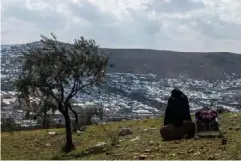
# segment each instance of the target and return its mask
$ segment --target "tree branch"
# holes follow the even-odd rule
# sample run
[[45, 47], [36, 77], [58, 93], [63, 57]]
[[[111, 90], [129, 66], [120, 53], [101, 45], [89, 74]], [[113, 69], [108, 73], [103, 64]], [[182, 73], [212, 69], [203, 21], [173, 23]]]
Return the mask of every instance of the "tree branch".
[[98, 80], [95, 79], [93, 80], [89, 83], [83, 84], [85, 85], [80, 86], [70, 94], [67, 98], [65, 102], [67, 102], [65, 103], [69, 102], [70, 99], [76, 95], [79, 91], [88, 86], [93, 84]]

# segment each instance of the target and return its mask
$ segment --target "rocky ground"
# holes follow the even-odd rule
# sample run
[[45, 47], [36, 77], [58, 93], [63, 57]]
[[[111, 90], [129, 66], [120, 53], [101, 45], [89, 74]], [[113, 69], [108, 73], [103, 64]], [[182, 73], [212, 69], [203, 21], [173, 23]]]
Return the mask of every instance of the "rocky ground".
[[165, 142], [160, 138], [159, 131], [160, 125], [162, 126], [163, 118], [157, 119], [135, 120], [118, 122], [102, 125], [93, 125], [88, 127], [84, 132], [80, 132], [73, 134], [73, 138], [76, 148], [72, 153], [65, 154], [60, 151], [64, 143], [65, 134], [64, 129], [58, 129], [40, 130], [16, 132], [1, 133], [1, 138], [2, 142], [1, 147], [1, 153], [2, 159], [14, 160], [19, 159], [35, 159], [39, 160], [54, 159], [65, 160], [72, 159], [77, 160], [82, 159], [86, 160], [91, 159], [97, 160], [98, 159], [105, 160], [120, 159], [124, 160], [133, 159], [193, 159], [197, 160], [202, 159], [233, 159], [231, 160], [241, 159], [241, 153], [240, 149], [241, 145], [241, 124], [240, 113], [225, 113], [220, 116], [221, 127], [222, 131], [227, 139], [227, 144], [223, 145], [221, 138], [198, 138], [194, 139]]

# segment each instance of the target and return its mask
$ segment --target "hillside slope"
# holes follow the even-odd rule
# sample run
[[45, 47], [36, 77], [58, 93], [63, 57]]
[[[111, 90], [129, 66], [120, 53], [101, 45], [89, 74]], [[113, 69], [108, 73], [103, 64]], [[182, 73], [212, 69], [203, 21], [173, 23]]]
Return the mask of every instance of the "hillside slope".
[[103, 49], [101, 50], [111, 54], [111, 59], [110, 61], [116, 64], [116, 68], [109, 69], [110, 72], [120, 72], [143, 73], [151, 73], [156, 74], [163, 77], [175, 77], [181, 74], [188, 77], [198, 79], [225, 79], [225, 72], [229, 75], [235, 73], [241, 76], [241, 54], [227, 53], [199, 53], [166, 51], [157, 50], [139, 49]]
[[[59, 129], [39, 130], [18, 132], [6, 133], [1, 133], [1, 138], [2, 142], [1, 147], [1, 159], [8, 160], [15, 160], [19, 159], [24, 160], [30, 159], [39, 160], [57, 159], [62, 160], [72, 159], [77, 160], [82, 159], [87, 160], [91, 159], [98, 160], [105, 160], [120, 159], [124, 160], [133, 159], [140, 159], [144, 153], [145, 159], [155, 159], [159, 160], [172, 159], [176, 160], [178, 159], [183, 160], [196, 159], [194, 160], [209, 159], [222, 159], [226, 160], [233, 159], [231, 160], [241, 159], [241, 150], [240, 152], [241, 144], [241, 124], [240, 113], [225, 113], [220, 116], [220, 119], [223, 131], [228, 140], [228, 145], [221, 145], [221, 138], [201, 138], [197, 140], [193, 139], [165, 142], [160, 138], [159, 131], [160, 124], [162, 125], [163, 118], [159, 119], [137, 120], [117, 122], [103, 125], [105, 128], [99, 125], [89, 126], [85, 133], [79, 135], [74, 134], [73, 139], [76, 146], [76, 150], [67, 154], [61, 153], [60, 150], [64, 142], [65, 135], [63, 129]], [[97, 143], [98, 142], [105, 142], [109, 145], [101, 151], [96, 153], [92, 152], [86, 153], [87, 148]], [[113, 137], [121, 127], [130, 127], [134, 134], [118, 137]], [[113, 143], [113, 138], [119, 139], [120, 143], [114, 146], [110, 146], [110, 143]], [[48, 135], [48, 131], [54, 131], [58, 133], [53, 136]]]
[[[166, 51], [162, 50], [140, 49], [113, 49], [101, 48], [100, 51], [102, 52], [111, 53], [110, 62], [116, 65], [115, 68], [109, 68], [108, 71], [111, 72], [119, 72], [124, 73], [128, 72], [133, 73], [143, 73], [141, 74], [151, 73], [159, 75], [161, 77], [176, 77], [181, 74], [190, 78], [199, 79], [214, 79], [214, 80], [226, 78], [226, 74], [231, 75], [235, 73], [241, 77], [241, 54], [238, 54], [226, 52], [210, 52], [206, 53], [198, 52], [186, 52]], [[38, 42], [29, 43], [29, 45], [36, 46], [41, 46], [41, 43], [37, 41]], [[61, 44], [69, 46], [71, 44], [60, 42]], [[9, 47], [12, 45], [6, 45]]]

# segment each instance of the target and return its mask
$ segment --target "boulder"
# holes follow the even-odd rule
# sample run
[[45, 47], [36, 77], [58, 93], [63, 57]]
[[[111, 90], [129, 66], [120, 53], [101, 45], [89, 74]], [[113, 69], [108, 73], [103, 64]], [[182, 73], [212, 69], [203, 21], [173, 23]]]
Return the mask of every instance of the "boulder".
[[195, 123], [194, 123], [190, 121], [184, 121], [183, 125], [179, 127], [176, 127], [170, 124], [165, 126], [160, 129], [160, 133], [162, 138], [167, 141], [170, 140], [177, 140], [185, 138], [187, 139], [196, 137], [195, 136], [195, 134], [196, 128]]
[[88, 148], [88, 152], [90, 153], [94, 153], [105, 152], [107, 149], [107, 143], [103, 142], [98, 142], [98, 143]]
[[123, 136], [133, 134], [132, 130], [130, 129], [132, 128], [121, 128], [119, 132], [119, 136]]

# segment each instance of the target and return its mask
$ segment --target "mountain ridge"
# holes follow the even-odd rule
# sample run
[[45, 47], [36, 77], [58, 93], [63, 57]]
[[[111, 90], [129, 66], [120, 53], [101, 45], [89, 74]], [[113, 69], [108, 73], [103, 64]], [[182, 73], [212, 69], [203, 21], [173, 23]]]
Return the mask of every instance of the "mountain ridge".
[[[128, 49], [104, 48], [100, 48], [101, 52], [111, 53], [110, 63], [116, 64], [114, 68], [108, 68], [108, 72], [132, 73], [137, 74], [146, 74], [151, 73], [156, 74], [161, 77], [172, 77], [177, 78], [181, 75], [190, 78], [210, 80], [225, 79], [234, 73], [238, 76], [241, 76], [241, 54], [229, 52], [192, 52], [170, 51], [166, 50], [146, 49]], [[40, 42], [38, 41], [31, 43], [27, 43], [34, 46]], [[73, 45], [68, 43], [63, 43], [67, 45]]]

